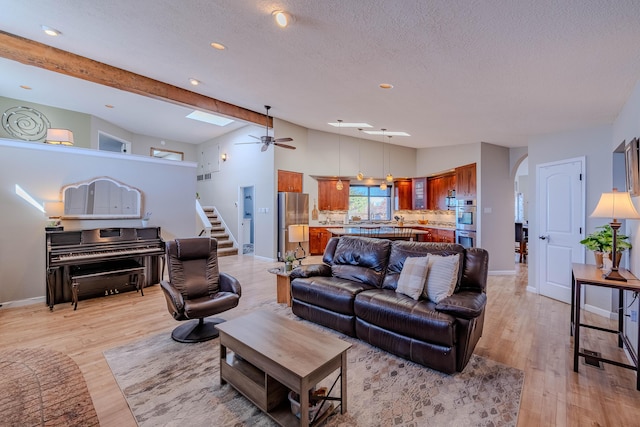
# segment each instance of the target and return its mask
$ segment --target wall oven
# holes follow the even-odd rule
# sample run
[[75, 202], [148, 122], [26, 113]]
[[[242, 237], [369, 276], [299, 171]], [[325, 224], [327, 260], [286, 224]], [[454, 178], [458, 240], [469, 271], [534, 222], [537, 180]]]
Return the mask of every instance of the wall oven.
[[458, 199], [456, 209], [456, 229], [459, 230], [476, 231], [477, 222], [477, 218], [476, 203], [475, 199]]
[[456, 242], [466, 248], [472, 248], [476, 246], [476, 232], [472, 231], [460, 230], [456, 230]]

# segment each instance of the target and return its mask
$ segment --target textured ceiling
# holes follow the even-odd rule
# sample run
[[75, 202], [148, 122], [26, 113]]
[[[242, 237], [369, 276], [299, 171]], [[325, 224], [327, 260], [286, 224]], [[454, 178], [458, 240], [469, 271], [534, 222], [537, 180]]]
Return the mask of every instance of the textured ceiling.
[[[409, 132], [412, 137], [394, 137], [392, 143], [417, 148], [484, 141], [505, 146], [525, 146], [528, 136], [612, 123], [640, 76], [640, 0], [479, 1], [461, 0], [367, 0], [280, 1], [142, 0], [1, 0], [0, 29], [262, 113], [264, 104], [273, 105], [272, 115], [308, 128], [336, 132], [326, 123], [337, 120], [370, 122], [375, 128]], [[197, 143], [225, 131], [171, 121], [172, 107], [162, 117], [163, 103], [121, 93], [115, 113], [104, 112], [105, 97], [115, 89], [73, 89], [76, 81], [42, 71], [31, 74], [33, 69], [5, 60], [0, 61], [0, 95], [60, 106], [50, 85], [66, 87], [64, 108], [88, 112], [137, 132]], [[271, 11], [284, 8], [294, 17], [292, 25], [283, 30], [274, 26]], [[44, 24], [64, 33], [56, 38], [46, 37], [39, 28]], [[228, 46], [224, 52], [212, 49], [208, 44], [214, 40]], [[204, 82], [194, 90], [188, 83], [189, 76]], [[395, 85], [390, 91], [377, 88], [381, 82]], [[20, 83], [34, 87], [31, 92], [16, 88]], [[358, 131], [343, 131], [354, 136]]]

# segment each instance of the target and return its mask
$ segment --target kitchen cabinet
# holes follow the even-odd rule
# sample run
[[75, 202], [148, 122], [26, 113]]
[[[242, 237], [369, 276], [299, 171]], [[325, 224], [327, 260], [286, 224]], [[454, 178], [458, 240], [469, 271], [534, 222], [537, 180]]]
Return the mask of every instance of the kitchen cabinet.
[[401, 181], [394, 181], [394, 210], [409, 210], [413, 209], [412, 184], [412, 180], [403, 180]]
[[427, 234], [417, 234], [417, 240], [423, 242], [453, 243], [455, 243], [455, 231], [453, 230], [440, 229], [425, 227], [412, 227], [414, 228], [426, 231], [429, 233]]
[[342, 180], [344, 188], [341, 190], [337, 190], [336, 187], [337, 180], [318, 180], [318, 209], [321, 211], [347, 211], [349, 208], [349, 180]]
[[448, 210], [450, 206], [447, 206], [447, 198], [452, 191], [456, 189], [456, 176], [453, 172], [448, 174], [439, 175], [427, 178], [427, 209], [432, 210]]
[[456, 197], [461, 198], [476, 199], [476, 163], [455, 168], [456, 182]]
[[412, 206], [414, 210], [422, 210], [426, 209], [427, 199], [426, 200], [427, 195], [426, 178], [412, 178], [412, 193], [413, 198], [412, 202]]
[[455, 243], [455, 231], [453, 230], [447, 230], [439, 229], [438, 232], [437, 240], [438, 242], [449, 243]]
[[322, 255], [329, 239], [331, 237], [331, 233], [327, 229], [323, 227], [309, 227], [309, 249], [310, 255]]
[[278, 170], [278, 176], [277, 180], [278, 192], [297, 192], [302, 193], [303, 181], [303, 174], [301, 173], [283, 170]]

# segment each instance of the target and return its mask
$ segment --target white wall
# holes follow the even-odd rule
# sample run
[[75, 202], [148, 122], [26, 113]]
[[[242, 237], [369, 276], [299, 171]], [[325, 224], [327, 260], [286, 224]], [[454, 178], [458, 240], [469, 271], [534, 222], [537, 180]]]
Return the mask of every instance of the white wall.
[[[586, 190], [586, 233], [592, 232], [596, 226], [606, 223], [606, 219], [588, 217], [595, 207], [602, 192], [610, 192], [612, 187], [612, 150], [611, 146], [612, 128], [609, 124], [592, 128], [535, 137], [530, 139], [529, 148], [529, 194], [536, 194], [537, 175], [536, 171], [537, 165], [560, 160], [584, 156], [586, 160], [585, 173], [584, 177]], [[529, 286], [538, 288], [538, 260], [534, 254], [538, 254], [539, 240], [535, 237], [539, 235], [537, 205], [536, 201], [532, 198], [529, 205], [529, 249], [530, 255], [528, 259]], [[612, 301], [610, 289], [592, 287], [587, 290], [584, 302], [595, 310], [603, 310], [609, 313]], [[585, 262], [594, 264], [593, 255], [587, 254]]]
[[[239, 235], [239, 210], [242, 206], [239, 191], [241, 187], [254, 186], [255, 213], [254, 218], [254, 255], [271, 259], [275, 259], [276, 225], [277, 218], [275, 214], [276, 201], [275, 190], [274, 147], [270, 147], [267, 151], [261, 152], [261, 144], [235, 144], [256, 141], [248, 135], [262, 136], [265, 129], [255, 126], [247, 126], [197, 146], [201, 154], [211, 147], [219, 145], [219, 152], [228, 154], [228, 160], [220, 163], [218, 171], [213, 172], [211, 180], [198, 181], [197, 188], [202, 206], [215, 206], [236, 240]], [[218, 150], [210, 150], [217, 154]], [[218, 159], [211, 159], [212, 163]]]
[[[482, 145], [478, 143], [460, 145], [418, 149], [416, 161], [416, 176], [426, 176], [452, 169], [456, 167], [474, 163], [479, 164], [481, 159], [481, 151]], [[480, 186], [477, 190], [480, 191]]]
[[514, 271], [514, 199], [513, 182], [509, 165], [509, 148], [486, 143], [481, 143], [481, 160], [477, 166], [479, 195], [478, 211], [480, 219], [478, 245], [489, 252], [489, 268], [494, 273], [509, 273]]
[[[30, 299], [41, 300], [45, 294], [45, 234], [46, 216], [15, 194], [15, 184], [19, 185], [39, 202], [60, 200], [60, 189], [65, 185], [103, 176], [107, 176], [143, 191], [143, 211], [151, 211], [152, 215], [149, 226], [161, 226], [164, 240], [195, 235], [195, 164], [190, 162], [175, 162], [132, 155], [101, 152], [89, 149], [5, 140], [0, 140], [0, 203], [3, 219], [0, 223], [0, 301], [3, 305], [18, 304]], [[111, 227], [132, 227], [142, 225], [138, 219], [122, 220], [63, 220], [65, 230]]]
[[[640, 81], [634, 89], [625, 105], [616, 119], [613, 125], [613, 135], [611, 143], [611, 147], [616, 148], [621, 141], [626, 140], [627, 143], [635, 137], [640, 137]], [[640, 253], [640, 221], [628, 221], [624, 224], [625, 233], [630, 235], [630, 240], [635, 249], [632, 249], [629, 253], [629, 269], [638, 277], [640, 277], [640, 258], [637, 253]], [[637, 340], [638, 322], [632, 322], [630, 317], [625, 317], [625, 325], [626, 335], [631, 341], [638, 354], [638, 344]], [[633, 292], [625, 292], [625, 307], [632, 306], [625, 310], [625, 314], [629, 314], [633, 309], [637, 314], [640, 310], [640, 305], [637, 299], [634, 301]], [[637, 210], [640, 210], [640, 197], [633, 197], [632, 200]]]

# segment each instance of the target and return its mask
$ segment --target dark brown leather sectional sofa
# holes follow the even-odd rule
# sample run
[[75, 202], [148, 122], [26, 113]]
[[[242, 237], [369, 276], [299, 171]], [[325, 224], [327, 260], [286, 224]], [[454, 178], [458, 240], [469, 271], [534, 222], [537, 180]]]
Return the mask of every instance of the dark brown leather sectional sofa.
[[[359, 339], [392, 353], [442, 372], [451, 373], [464, 370], [482, 333], [486, 301], [486, 285], [488, 270], [488, 252], [480, 248], [467, 249], [457, 244], [398, 241], [362, 237], [344, 236], [330, 239], [323, 255], [323, 264], [304, 265], [295, 269], [291, 275], [292, 311], [298, 316]], [[463, 253], [457, 284], [454, 293], [437, 304], [427, 299], [416, 300], [395, 291], [404, 262], [407, 257], [423, 256], [429, 253], [444, 255]]]

